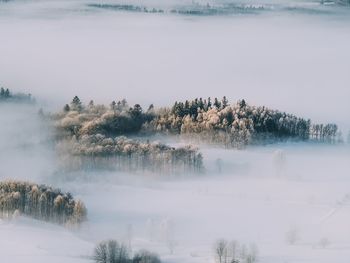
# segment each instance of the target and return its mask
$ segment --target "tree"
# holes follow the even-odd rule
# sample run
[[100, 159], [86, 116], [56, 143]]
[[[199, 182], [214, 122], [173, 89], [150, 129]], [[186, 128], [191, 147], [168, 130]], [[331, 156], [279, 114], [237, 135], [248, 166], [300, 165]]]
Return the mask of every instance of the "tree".
[[92, 100], [91, 99], [88, 105], [88, 106], [90, 109], [93, 108], [94, 104], [94, 101]]
[[214, 246], [214, 252], [216, 256], [217, 260], [218, 263], [226, 263], [227, 251], [228, 253], [227, 248], [228, 244], [226, 240], [224, 239], [218, 239]]
[[69, 112], [70, 110], [70, 106], [67, 104], [66, 104], [63, 109], [64, 112]]
[[228, 105], [228, 101], [225, 95], [222, 100], [222, 107], [223, 109], [227, 107]]
[[131, 116], [131, 117], [136, 119], [140, 117], [142, 114], [142, 106], [141, 108], [140, 104], [135, 104], [133, 108], [130, 108], [129, 112]]
[[207, 105], [207, 109], [210, 109], [212, 105], [211, 100], [210, 96], [209, 98], [208, 96]]
[[240, 108], [244, 108], [246, 105], [246, 103], [244, 99], [242, 99], [239, 103]]
[[214, 100], [214, 106], [218, 109], [222, 108], [221, 107], [221, 104], [216, 97]]
[[82, 104], [78, 96], [75, 96], [72, 101], [71, 104], [71, 109], [78, 111], [81, 111], [82, 109]]
[[115, 111], [117, 109], [116, 104], [115, 100], [114, 102], [113, 100], [110, 105], [111, 110]]
[[2, 87], [1, 86], [0, 93], [0, 97], [5, 97], [5, 89]]
[[108, 255], [107, 242], [100, 242], [95, 248], [93, 258], [96, 263], [108, 263], [107, 258], [108, 260]]
[[154, 113], [154, 105], [152, 104], [150, 104], [147, 110], [147, 113]]
[[10, 93], [9, 89], [6, 89], [4, 95], [5, 98], [9, 98], [10, 97]]

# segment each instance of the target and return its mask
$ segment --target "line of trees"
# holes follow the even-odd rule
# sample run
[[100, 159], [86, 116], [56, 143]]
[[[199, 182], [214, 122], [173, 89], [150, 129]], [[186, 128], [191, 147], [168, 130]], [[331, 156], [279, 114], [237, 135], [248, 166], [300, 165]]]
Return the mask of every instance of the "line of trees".
[[32, 98], [31, 94], [27, 94], [19, 93], [14, 94], [7, 88], [1, 87], [0, 90], [0, 102], [22, 102], [29, 103], [33, 103], [36, 101]]
[[230, 241], [230, 242], [225, 239], [220, 239], [215, 242], [214, 247], [214, 251], [215, 261], [218, 263], [252, 263], [257, 262], [258, 258], [258, 249], [255, 244], [251, 244], [249, 247], [244, 244], [240, 244], [236, 241]]
[[93, 260], [97, 263], [162, 263], [157, 254], [150, 252], [146, 250], [142, 250], [138, 252], [132, 257], [130, 256], [129, 249], [124, 245], [119, 243], [115, 240], [108, 240], [100, 242], [95, 248], [93, 256]]
[[62, 154], [69, 153], [72, 155], [69, 159], [65, 161], [65, 165], [68, 165], [69, 170], [88, 169], [88, 170], [100, 168], [133, 171], [139, 170], [146, 171], [144, 170], [160, 173], [165, 173], [192, 172], [196, 173], [202, 171], [203, 167], [203, 159], [197, 148], [190, 146], [179, 147], [177, 148], [168, 146], [161, 143], [153, 142], [143, 142], [136, 140], [129, 139], [123, 136], [119, 136], [114, 138], [108, 137], [100, 134], [94, 135], [83, 135], [78, 139], [74, 137], [70, 140], [65, 140], [60, 142], [57, 147], [58, 151]]
[[170, 108], [162, 109], [156, 112], [155, 118], [148, 122], [143, 127], [150, 132], [159, 132], [184, 135], [200, 139], [206, 142], [216, 143], [231, 147], [239, 147], [250, 144], [290, 139], [297, 140], [307, 140], [311, 139], [329, 141], [335, 141], [338, 133], [337, 125], [333, 124], [321, 125], [313, 125], [310, 120], [303, 119], [287, 113], [276, 110], [272, 110], [264, 106], [258, 107], [248, 105], [245, 100], [241, 100], [234, 104], [230, 105], [225, 95], [222, 100], [208, 98], [208, 99], [197, 98], [191, 101], [177, 102]]
[[4, 181], [0, 183], [0, 216], [3, 218], [11, 218], [15, 215], [21, 214], [36, 219], [66, 225], [78, 225], [86, 220], [87, 210], [82, 202], [74, 199], [70, 193], [64, 193], [59, 190], [45, 185], [41, 185], [18, 181]]

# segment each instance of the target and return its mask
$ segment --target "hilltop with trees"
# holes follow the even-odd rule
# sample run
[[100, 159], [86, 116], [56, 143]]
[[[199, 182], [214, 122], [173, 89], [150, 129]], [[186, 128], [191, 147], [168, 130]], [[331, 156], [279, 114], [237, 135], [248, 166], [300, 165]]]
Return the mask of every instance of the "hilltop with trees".
[[[58, 152], [62, 155], [70, 154], [72, 158], [65, 158], [68, 169], [93, 168], [102, 168], [128, 170], [149, 170], [162, 172], [187, 171], [197, 172], [203, 170], [202, 156], [194, 146], [187, 146], [176, 148], [159, 143], [149, 142], [149, 137], [157, 134], [181, 136], [183, 138], [211, 144], [221, 145], [228, 148], [241, 148], [249, 145], [270, 143], [287, 140], [300, 141], [313, 141], [335, 143], [340, 135], [336, 124], [313, 124], [311, 120], [302, 118], [280, 111], [270, 109], [264, 106], [252, 106], [241, 100], [236, 103], [230, 104], [226, 97], [219, 100], [197, 98], [191, 101], [176, 102], [170, 107], [157, 109], [151, 104], [145, 112], [140, 105], [129, 106], [126, 100], [113, 101], [108, 105], [96, 105], [92, 100], [85, 106], [76, 95], [70, 104], [66, 104], [61, 111], [50, 116], [55, 126]], [[140, 140], [131, 139], [130, 136], [139, 136]]]
[[270, 109], [264, 106], [254, 106], [247, 104], [245, 100], [241, 100], [231, 105], [225, 96], [220, 101], [216, 98], [212, 101], [210, 97], [207, 99], [197, 98], [191, 101], [175, 102], [172, 107], [155, 109], [152, 103], [145, 112], [139, 104], [130, 107], [125, 99], [117, 102], [113, 101], [109, 106], [97, 105], [92, 101], [85, 107], [76, 95], [70, 104], [65, 105], [63, 111], [54, 116], [59, 134], [79, 137], [86, 135], [100, 134], [107, 136], [160, 133], [164, 134], [183, 135], [201, 138], [205, 142], [214, 142], [230, 147], [236, 147], [244, 145], [270, 142], [289, 139], [306, 141], [313, 140], [328, 142], [334, 142], [339, 134], [337, 124], [313, 124], [310, 119], [306, 119], [284, 112]]

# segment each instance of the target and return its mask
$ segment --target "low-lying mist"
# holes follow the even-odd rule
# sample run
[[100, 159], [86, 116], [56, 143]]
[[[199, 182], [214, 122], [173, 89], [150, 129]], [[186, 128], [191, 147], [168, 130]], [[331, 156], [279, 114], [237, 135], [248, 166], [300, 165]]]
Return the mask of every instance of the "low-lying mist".
[[[335, 258], [342, 263], [349, 254], [348, 250], [343, 249], [349, 242], [349, 233], [344, 227], [350, 216], [347, 210], [348, 198], [348, 177], [350, 150], [347, 145], [327, 145], [308, 143], [286, 143], [256, 147], [251, 146], [244, 150], [227, 150], [202, 146], [206, 171], [201, 175], [166, 177], [154, 175], [96, 171], [68, 174], [55, 170], [53, 146], [47, 139], [50, 135], [49, 129], [44, 129], [35, 106], [2, 105], [1, 123], [5, 124], [1, 132], [1, 178], [14, 178], [50, 184], [72, 193], [84, 201], [88, 209], [88, 222], [71, 233], [49, 225], [42, 226], [26, 219], [19, 219], [8, 232], [8, 223], [1, 222], [1, 233], [11, 233], [8, 242], [2, 244], [4, 259], [14, 258], [14, 262], [21, 262], [21, 253], [13, 251], [9, 242], [16, 242], [28, 250], [30, 257], [40, 262], [46, 262], [47, 258], [43, 252], [66, 262], [88, 262], [93, 244], [105, 239], [114, 238], [131, 245], [134, 250], [145, 248], [159, 253], [164, 262], [213, 262], [212, 244], [219, 237], [259, 246], [259, 262], [276, 262], [292, 259], [297, 255], [305, 261], [317, 258], [317, 262], [327, 262]], [[28, 248], [18, 236], [22, 232], [29, 236], [40, 229], [40, 233], [34, 241], [38, 248]], [[47, 244], [58, 239], [65, 240], [70, 246], [59, 249]], [[20, 124], [26, 136], [16, 128]]]
[[[79, 95], [86, 102], [93, 98], [98, 102], [108, 103], [117, 98], [127, 98], [132, 103], [167, 105], [171, 102], [191, 97], [226, 96], [235, 100], [244, 98], [253, 104], [266, 105], [300, 115], [306, 115], [318, 121], [336, 120], [348, 129], [346, 113], [350, 110], [347, 102], [349, 80], [347, 72], [349, 65], [349, 21], [346, 17], [314, 15], [295, 13], [280, 14], [278, 11], [260, 15], [249, 15], [196, 17], [167, 14], [145, 14], [99, 10], [85, 11], [84, 2], [30, 2], [15, 1], [11, 3], [1, 3], [4, 10], [1, 15], [0, 31], [3, 41], [0, 47], [2, 84], [16, 90], [30, 90], [33, 94], [47, 99], [54, 98], [58, 101], [54, 106], [58, 107], [75, 95]], [[32, 9], [35, 15], [27, 15]], [[23, 11], [21, 5], [27, 7]]]

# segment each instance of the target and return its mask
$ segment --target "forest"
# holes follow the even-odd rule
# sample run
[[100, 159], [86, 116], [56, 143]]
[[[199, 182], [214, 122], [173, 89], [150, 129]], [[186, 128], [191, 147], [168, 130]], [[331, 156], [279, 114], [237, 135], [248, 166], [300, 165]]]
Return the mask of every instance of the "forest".
[[[139, 103], [131, 107], [125, 99], [113, 101], [108, 105], [96, 104], [91, 100], [87, 105], [83, 104], [79, 97], [75, 96], [70, 103], [65, 105], [60, 112], [46, 115], [47, 119], [52, 122], [55, 129], [56, 150], [60, 157], [63, 169], [69, 171], [99, 169], [130, 171], [148, 171], [160, 173], [198, 173], [204, 171], [203, 157], [198, 148], [191, 145], [191, 143], [213, 144], [220, 147], [241, 149], [250, 145], [267, 144], [284, 141], [308, 141], [330, 143], [336, 143], [342, 140], [341, 134], [336, 124], [314, 124], [310, 120], [263, 106], [251, 106], [243, 100], [230, 104], [225, 96], [220, 100], [215, 98], [187, 100], [183, 102], [175, 102], [171, 107], [155, 108], [152, 103], [145, 111]], [[172, 137], [188, 143], [188, 145], [174, 147], [155, 141], [157, 136], [166, 137]]]
[[206, 99], [198, 98], [191, 101], [177, 102], [170, 108], [160, 109], [153, 120], [144, 126], [151, 131], [185, 135], [191, 137], [197, 138], [207, 143], [214, 143], [222, 145], [226, 147], [234, 147], [239, 148], [251, 144], [262, 144], [285, 140], [305, 141], [310, 140], [334, 143], [339, 135], [337, 124], [313, 124], [310, 119], [305, 119], [277, 110], [273, 110], [263, 106], [252, 106], [247, 104], [245, 100], [241, 100], [234, 104], [230, 105], [225, 95], [220, 102], [216, 97], [212, 103], [211, 98]]

